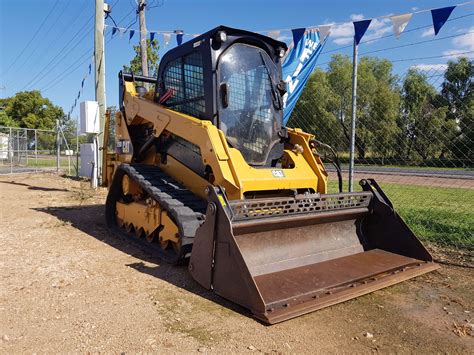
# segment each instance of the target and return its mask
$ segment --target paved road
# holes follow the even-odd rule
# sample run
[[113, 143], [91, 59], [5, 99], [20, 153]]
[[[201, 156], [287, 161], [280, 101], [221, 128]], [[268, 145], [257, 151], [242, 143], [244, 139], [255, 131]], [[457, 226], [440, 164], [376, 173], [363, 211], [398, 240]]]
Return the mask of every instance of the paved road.
[[[356, 173], [373, 173], [390, 175], [413, 176], [439, 177], [443, 178], [460, 179], [474, 179], [474, 170], [455, 170], [433, 169], [392, 167], [370, 166], [358, 166], [356, 165], [355, 169]], [[343, 165], [342, 168], [343, 173], [348, 173], [348, 166]], [[328, 165], [326, 167], [329, 171], [333, 171], [335, 169], [332, 166]]]

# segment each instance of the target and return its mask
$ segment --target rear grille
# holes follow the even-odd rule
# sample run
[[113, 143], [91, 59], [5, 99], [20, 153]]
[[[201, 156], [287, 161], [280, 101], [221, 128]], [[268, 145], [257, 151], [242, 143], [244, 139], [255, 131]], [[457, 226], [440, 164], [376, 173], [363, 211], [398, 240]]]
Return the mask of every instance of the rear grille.
[[306, 195], [299, 195], [295, 197], [287, 198], [274, 198], [230, 201], [230, 206], [233, 213], [232, 221], [244, 220], [251, 218], [262, 218], [282, 215], [286, 215], [312, 213], [365, 207], [369, 206], [372, 196], [372, 192], [362, 192], [360, 193], [351, 193], [323, 195], [318, 194]]

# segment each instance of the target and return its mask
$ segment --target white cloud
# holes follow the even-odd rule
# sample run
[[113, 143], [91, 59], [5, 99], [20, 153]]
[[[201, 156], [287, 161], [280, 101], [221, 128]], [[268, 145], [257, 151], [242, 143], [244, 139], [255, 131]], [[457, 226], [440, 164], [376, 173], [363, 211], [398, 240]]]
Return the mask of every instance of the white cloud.
[[462, 54], [466, 52], [474, 51], [474, 25], [468, 29], [460, 30], [466, 34], [464, 34], [458, 37], [455, 37], [452, 41], [454, 48], [444, 51], [443, 55], [450, 59], [455, 59], [459, 57], [464, 56], [470, 58], [474, 58], [474, 53]]
[[422, 71], [444, 71], [447, 69], [448, 65], [446, 64], [416, 64], [418, 65], [411, 66], [411, 68], [416, 69]]
[[350, 17], [352, 21], [359, 21], [364, 19], [364, 18], [363, 14], [352, 14]]
[[456, 37], [453, 39], [452, 43], [457, 47], [465, 48], [469, 50], [474, 50], [474, 26], [467, 31], [465, 32], [470, 32], [458, 37]]
[[429, 27], [429, 28], [422, 32], [421, 37], [429, 37], [434, 36], [434, 31], [433, 27]]

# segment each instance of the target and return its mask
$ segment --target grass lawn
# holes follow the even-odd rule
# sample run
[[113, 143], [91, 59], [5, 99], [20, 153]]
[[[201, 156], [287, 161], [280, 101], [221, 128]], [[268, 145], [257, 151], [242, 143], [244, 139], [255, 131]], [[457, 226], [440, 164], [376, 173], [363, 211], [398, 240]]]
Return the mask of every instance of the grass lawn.
[[[381, 186], [394, 205], [396, 210], [410, 227], [417, 236], [424, 240], [441, 244], [470, 249], [474, 249], [474, 190], [462, 188], [447, 188], [383, 183]], [[333, 180], [329, 185], [329, 193], [337, 192], [337, 181]]]

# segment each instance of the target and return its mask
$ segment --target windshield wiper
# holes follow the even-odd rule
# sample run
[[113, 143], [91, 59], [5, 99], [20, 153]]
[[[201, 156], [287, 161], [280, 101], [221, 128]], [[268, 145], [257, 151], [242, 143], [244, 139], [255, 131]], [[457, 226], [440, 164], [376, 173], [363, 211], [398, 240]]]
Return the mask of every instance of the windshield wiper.
[[274, 107], [278, 110], [282, 110], [282, 101], [279, 93], [276, 88], [277, 86], [270, 73], [270, 71], [267, 64], [266, 59], [262, 53], [263, 52], [259, 52], [262, 63], [263, 63], [269, 79], [271, 83], [271, 89], [272, 99]]

